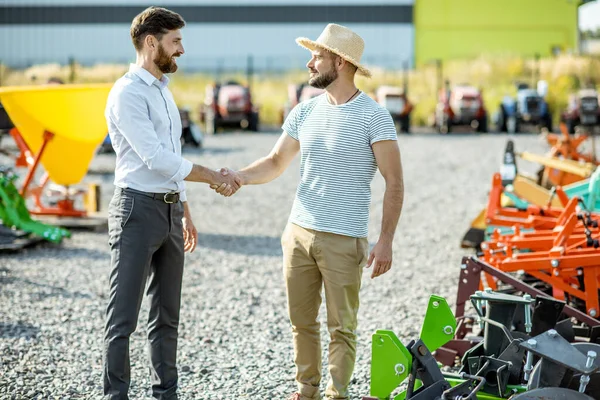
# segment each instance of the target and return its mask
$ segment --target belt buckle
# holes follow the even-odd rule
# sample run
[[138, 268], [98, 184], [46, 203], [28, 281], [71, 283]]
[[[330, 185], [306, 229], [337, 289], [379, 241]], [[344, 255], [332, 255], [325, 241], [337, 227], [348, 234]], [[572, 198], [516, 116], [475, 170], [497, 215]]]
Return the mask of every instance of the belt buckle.
[[176, 203], [178, 195], [178, 193], [174, 192], [169, 192], [164, 195], [164, 202], [168, 204], [172, 204]]

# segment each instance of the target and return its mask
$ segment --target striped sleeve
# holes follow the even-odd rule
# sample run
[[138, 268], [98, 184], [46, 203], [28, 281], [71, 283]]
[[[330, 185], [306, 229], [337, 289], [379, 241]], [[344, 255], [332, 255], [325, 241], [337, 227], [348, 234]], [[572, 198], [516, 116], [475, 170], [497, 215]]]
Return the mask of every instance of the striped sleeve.
[[299, 129], [299, 123], [302, 105], [302, 102], [293, 108], [288, 115], [282, 127], [283, 131], [285, 132], [294, 139], [298, 141], [299, 139], [298, 133]]
[[373, 116], [369, 125], [368, 131], [370, 143], [371, 145], [377, 142], [387, 140], [397, 140], [397, 135], [395, 126], [392, 118], [389, 112], [383, 108], [377, 108], [377, 110]]

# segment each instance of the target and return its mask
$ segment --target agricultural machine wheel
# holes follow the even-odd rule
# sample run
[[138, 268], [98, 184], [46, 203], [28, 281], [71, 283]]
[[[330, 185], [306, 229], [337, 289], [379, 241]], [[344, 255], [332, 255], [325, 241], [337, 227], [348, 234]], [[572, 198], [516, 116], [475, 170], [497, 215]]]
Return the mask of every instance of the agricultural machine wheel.
[[259, 116], [258, 112], [252, 112], [249, 117], [249, 121], [248, 130], [249, 130], [253, 132], [257, 132], [259, 129]]
[[575, 129], [578, 124], [578, 121], [572, 119], [568, 119], [567, 121], [566, 119], [566, 124], [567, 130], [569, 134], [575, 134]]
[[401, 116], [399, 120], [399, 127], [400, 127], [399, 131], [402, 133], [410, 133], [410, 114], [409, 114], [405, 116]]
[[543, 129], [545, 128], [548, 132], [552, 132], [552, 127], [553, 129], [552, 123], [552, 119], [551, 115], [547, 115], [542, 118], [541, 128]]
[[488, 126], [487, 115], [484, 115], [484, 116], [482, 119], [478, 120], [477, 132], [484, 133], [486, 133], [488, 130]]
[[593, 398], [577, 391], [565, 388], [547, 387], [521, 393], [511, 397], [511, 400], [593, 400]]
[[[586, 387], [585, 393], [595, 399], [600, 399], [600, 373], [597, 372], [590, 375], [590, 380]], [[540, 384], [539, 379], [540, 379], [541, 359], [534, 367], [529, 380], [528, 386], [528, 390], [533, 391], [533, 389], [538, 390]], [[583, 354], [586, 355], [588, 351], [593, 351], [600, 355], [600, 344], [581, 342], [571, 344]], [[580, 380], [581, 374], [574, 374], [567, 388], [576, 391], [579, 389]], [[593, 365], [600, 367], [600, 359], [596, 358]], [[574, 397], [573, 399], [578, 399]]]
[[498, 114], [498, 119], [496, 128], [498, 132], [502, 133], [503, 132], [507, 132], [507, 118], [506, 113], [504, 109], [504, 107], [500, 106], [500, 110]]

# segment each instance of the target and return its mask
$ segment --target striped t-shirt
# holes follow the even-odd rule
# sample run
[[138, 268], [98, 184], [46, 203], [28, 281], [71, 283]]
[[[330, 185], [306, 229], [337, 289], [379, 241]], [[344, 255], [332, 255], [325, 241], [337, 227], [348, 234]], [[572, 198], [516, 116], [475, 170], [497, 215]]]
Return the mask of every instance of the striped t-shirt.
[[300, 180], [289, 221], [305, 228], [355, 237], [366, 237], [368, 232], [369, 212], [371, 197], [370, 184], [377, 169], [376, 161], [371, 145], [376, 142], [386, 140], [397, 140], [396, 130], [389, 112], [362, 92], [350, 102], [339, 105], [330, 104], [326, 93], [299, 104], [292, 110], [283, 125], [283, 130], [300, 143], [301, 159]]

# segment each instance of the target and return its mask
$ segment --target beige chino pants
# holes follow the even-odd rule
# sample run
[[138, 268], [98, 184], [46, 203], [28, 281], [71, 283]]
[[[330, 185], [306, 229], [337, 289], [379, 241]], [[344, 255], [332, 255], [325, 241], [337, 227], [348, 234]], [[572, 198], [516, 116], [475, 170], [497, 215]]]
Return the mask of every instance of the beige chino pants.
[[329, 354], [329, 371], [330, 377], [325, 394], [329, 399], [349, 399], [348, 388], [354, 368], [356, 353], [356, 332], [362, 271], [368, 256], [369, 247], [367, 238], [358, 238], [306, 229], [289, 222], [282, 236], [283, 268], [286, 283], [289, 315], [292, 326], [296, 371], [296, 380], [303, 399], [320, 399], [319, 385], [321, 380], [322, 367], [318, 312], [322, 301], [321, 292], [323, 286], [326, 302], [328, 330], [330, 335]]

